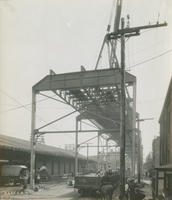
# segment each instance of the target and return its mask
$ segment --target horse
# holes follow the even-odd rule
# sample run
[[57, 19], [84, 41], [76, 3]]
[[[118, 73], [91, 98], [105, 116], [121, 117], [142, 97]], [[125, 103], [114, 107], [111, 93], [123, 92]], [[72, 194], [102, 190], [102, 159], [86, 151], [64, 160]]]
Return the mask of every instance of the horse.
[[117, 175], [113, 176], [113, 175], [108, 176], [110, 175], [104, 175], [106, 176], [102, 177], [102, 183], [100, 188], [100, 192], [101, 200], [112, 200], [113, 193], [116, 188], [117, 190], [117, 188], [119, 184], [119, 176]]
[[113, 185], [109, 184], [105, 185], [102, 185], [100, 189], [101, 200], [112, 200], [113, 193], [114, 189]]

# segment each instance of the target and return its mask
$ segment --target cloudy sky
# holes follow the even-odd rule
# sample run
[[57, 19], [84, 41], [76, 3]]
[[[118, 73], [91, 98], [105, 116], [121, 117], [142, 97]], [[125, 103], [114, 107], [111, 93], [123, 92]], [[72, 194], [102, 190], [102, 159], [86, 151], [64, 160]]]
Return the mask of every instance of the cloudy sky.
[[[0, 88], [0, 133], [25, 139], [30, 139], [31, 113], [31, 89], [33, 85], [49, 73], [49, 69], [53, 69], [57, 73], [61, 73], [79, 71], [82, 64], [86, 69], [90, 70], [94, 69], [96, 61], [109, 19], [112, 6], [112, 0], [16, 0], [0, 0]], [[171, 0], [123, 0], [123, 8], [122, 15], [125, 19], [128, 13], [130, 16], [130, 26], [138, 26], [157, 23], [167, 21], [169, 26], [142, 32], [141, 36], [133, 38], [127, 41], [126, 46], [126, 66], [137, 78], [137, 110], [140, 114], [140, 118], [148, 118], [153, 117], [154, 121], [146, 121], [141, 123], [141, 127], [144, 147], [144, 156], [151, 150], [151, 143], [153, 138], [159, 134], [159, 128], [158, 121], [162, 107], [172, 73], [172, 11], [172, 5]], [[38, 102], [37, 119], [38, 125], [48, 122], [73, 110], [62, 104], [50, 101]], [[74, 137], [71, 133], [67, 135], [52, 135], [46, 136], [46, 144], [61, 145], [74, 142]], [[52, 129], [75, 129], [75, 115], [67, 119], [60, 122], [52, 127]], [[81, 141], [94, 135], [93, 134], [85, 134], [79, 137]], [[107, 66], [100, 66], [106, 69]]]

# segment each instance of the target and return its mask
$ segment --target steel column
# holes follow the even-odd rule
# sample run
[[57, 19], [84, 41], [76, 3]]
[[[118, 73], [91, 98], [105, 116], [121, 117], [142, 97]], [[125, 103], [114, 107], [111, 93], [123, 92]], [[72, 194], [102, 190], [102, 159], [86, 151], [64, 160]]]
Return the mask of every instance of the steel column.
[[77, 176], [78, 172], [78, 119], [76, 116], [76, 129], [75, 142], [75, 176]]
[[138, 183], [140, 183], [141, 175], [141, 136], [140, 127], [139, 114], [138, 115], [137, 123], [138, 137], [138, 159], [137, 168], [138, 172], [137, 170], [138, 176]]
[[116, 148], [118, 147], [115, 147], [115, 160], [114, 158], [115, 162], [115, 170], [117, 170], [117, 153]]
[[108, 169], [108, 160], [109, 162], [108, 157], [108, 139], [106, 139], [106, 169]]
[[89, 143], [87, 143], [87, 170], [88, 168], [89, 156]]
[[30, 184], [32, 189], [34, 189], [35, 183], [35, 147], [36, 143], [35, 136], [36, 118], [36, 93], [33, 89], [32, 92], [32, 108], [31, 129], [31, 155], [30, 159], [31, 157], [30, 164]]
[[135, 151], [136, 153], [135, 149], [136, 151], [135, 146], [135, 137], [136, 131], [135, 133], [136, 123], [136, 82], [134, 82], [133, 85], [133, 117], [132, 122], [133, 120], [132, 125], [133, 130], [132, 143], [132, 176], [135, 177], [135, 154], [136, 156]]
[[99, 137], [100, 133], [98, 131], [97, 140], [97, 161], [98, 167], [97, 167], [99, 170], [100, 166], [99, 153], [100, 149], [99, 151], [100, 140], [99, 142], [100, 136]]

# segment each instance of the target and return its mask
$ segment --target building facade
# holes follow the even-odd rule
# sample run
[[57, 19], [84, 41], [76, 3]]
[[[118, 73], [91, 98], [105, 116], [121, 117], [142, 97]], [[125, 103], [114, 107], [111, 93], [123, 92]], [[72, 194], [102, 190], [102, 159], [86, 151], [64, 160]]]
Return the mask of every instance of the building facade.
[[[52, 179], [63, 176], [66, 174], [73, 172], [74, 174], [75, 164], [75, 153], [72, 151], [70, 151], [55, 147], [43, 144], [37, 144], [36, 147], [36, 157], [35, 168], [36, 170], [42, 167], [42, 166], [46, 166], [49, 176]], [[3, 135], [0, 135], [0, 165], [1, 165], [8, 162], [10, 164], [15, 164], [26, 165], [30, 170], [30, 142], [28, 141], [17, 138], [7, 136]], [[84, 172], [86, 166], [87, 158], [79, 154], [78, 167], [79, 172]], [[90, 168], [95, 168], [96, 166], [96, 162], [91, 160], [89, 161], [90, 165]]]
[[160, 146], [160, 155], [159, 157], [160, 161], [160, 165], [159, 167], [155, 167], [155, 171], [156, 175], [155, 175], [154, 194], [155, 198], [163, 192], [167, 194], [168, 196], [172, 197], [172, 144], [172, 95], [172, 77], [171, 79], [167, 93], [165, 100], [160, 117], [159, 121], [160, 127], [160, 142], [159, 140]]
[[154, 139], [152, 143], [152, 153], [153, 167], [156, 168], [160, 166], [160, 137], [159, 136], [155, 138]]

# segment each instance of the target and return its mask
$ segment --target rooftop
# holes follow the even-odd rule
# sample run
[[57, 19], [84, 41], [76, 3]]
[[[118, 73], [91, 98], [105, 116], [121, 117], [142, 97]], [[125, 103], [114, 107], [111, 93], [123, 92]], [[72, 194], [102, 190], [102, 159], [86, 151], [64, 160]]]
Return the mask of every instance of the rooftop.
[[[4, 135], [0, 134], [0, 148], [13, 150], [16, 151], [21, 151], [30, 153], [30, 141], [25, 140], [17, 138]], [[75, 157], [75, 153], [71, 151], [62, 149], [57, 147], [47, 145], [38, 143], [36, 146], [36, 153], [40, 154], [56, 156], [60, 157], [73, 158]], [[79, 155], [79, 158], [82, 159], [86, 159], [85, 156], [81, 155]]]

